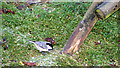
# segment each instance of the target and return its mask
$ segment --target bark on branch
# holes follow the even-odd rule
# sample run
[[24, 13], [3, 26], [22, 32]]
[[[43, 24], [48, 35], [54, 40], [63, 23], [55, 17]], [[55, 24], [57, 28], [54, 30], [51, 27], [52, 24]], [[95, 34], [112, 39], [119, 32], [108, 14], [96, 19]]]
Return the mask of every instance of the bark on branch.
[[[85, 38], [86, 38], [93, 27], [98, 20], [99, 19], [95, 12], [98, 6], [102, 4], [102, 2], [103, 4], [105, 0], [99, 0], [99, 2], [96, 1], [98, 0], [94, 0], [92, 4], [88, 10], [87, 11], [82, 20], [78, 25], [77, 27], [72, 34], [69, 39], [65, 46], [64, 45], [63, 52], [65, 54], [70, 54], [71, 55], [77, 51], [82, 43], [84, 42]], [[102, 9], [106, 11], [109, 9]], [[111, 13], [112, 12], [108, 12], [107, 14]], [[115, 11], [114, 9], [113, 13]], [[96, 13], [99, 14], [99, 13], [100, 12]], [[110, 8], [109, 10], [111, 10]]]

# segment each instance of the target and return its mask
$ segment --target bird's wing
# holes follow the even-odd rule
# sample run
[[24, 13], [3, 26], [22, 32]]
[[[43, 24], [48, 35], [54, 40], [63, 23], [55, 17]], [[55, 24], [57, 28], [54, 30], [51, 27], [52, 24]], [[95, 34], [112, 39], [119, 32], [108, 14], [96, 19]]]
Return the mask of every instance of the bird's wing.
[[40, 52], [43, 51], [48, 51], [48, 45], [47, 47], [46, 42], [40, 41], [35, 41], [37, 42], [31, 41], [28, 42], [34, 43], [36, 47]]
[[44, 49], [48, 49], [46, 45], [46, 42], [40, 41], [41, 42], [36, 42], [38, 45], [39, 46]]
[[40, 45], [38, 46], [44, 49], [47, 49], [47, 47], [42, 45]]

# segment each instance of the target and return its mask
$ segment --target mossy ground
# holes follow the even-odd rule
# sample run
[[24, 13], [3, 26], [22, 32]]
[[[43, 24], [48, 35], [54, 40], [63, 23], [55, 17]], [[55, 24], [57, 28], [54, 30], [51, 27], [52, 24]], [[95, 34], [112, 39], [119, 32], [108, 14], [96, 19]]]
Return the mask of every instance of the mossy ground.
[[[78, 24], [82, 19], [87, 10], [91, 4], [92, 3], [81, 3], [65, 2], [59, 3], [61, 2], [56, 3], [44, 4], [40, 5], [40, 4], [32, 6], [33, 7], [27, 8], [27, 7], [22, 10], [17, 9], [15, 4], [8, 4], [4, 2], [2, 2], [2, 8], [10, 9], [11, 10], [15, 12], [15, 14], [10, 13], [6, 14], [2, 14], [2, 21], [1, 25], [2, 31], [1, 37], [3, 37], [0, 39], [2, 42], [2, 38], [6, 37], [9, 42], [8, 43], [9, 46], [7, 50], [4, 50], [3, 47], [0, 47], [2, 54], [2, 62], [1, 66], [22, 66], [20, 62], [23, 61], [28, 61], [26, 62], [33, 61], [37, 61], [36, 65], [41, 66], [47, 65], [52, 66], [56, 65], [57, 66], [69, 65], [76, 66], [94, 65], [95, 66], [110, 66], [110, 64], [114, 64], [118, 65], [118, 39], [119, 41], [118, 34], [119, 12], [119, 11], [113, 14], [112, 16], [105, 20], [99, 20], [94, 27], [84, 42], [81, 46], [79, 51], [75, 53], [72, 57], [67, 55], [64, 55], [59, 53], [62, 49], [70, 36]], [[46, 37], [50, 37], [54, 39], [55, 39], [56, 44], [54, 46], [54, 50], [52, 51], [47, 55], [43, 55], [31, 44], [26, 40], [43, 41]], [[96, 45], [95, 42], [97, 42], [100, 41], [100, 44]], [[11, 60], [17, 61], [15, 62], [11, 62]], [[30, 9], [34, 9], [31, 12]]]

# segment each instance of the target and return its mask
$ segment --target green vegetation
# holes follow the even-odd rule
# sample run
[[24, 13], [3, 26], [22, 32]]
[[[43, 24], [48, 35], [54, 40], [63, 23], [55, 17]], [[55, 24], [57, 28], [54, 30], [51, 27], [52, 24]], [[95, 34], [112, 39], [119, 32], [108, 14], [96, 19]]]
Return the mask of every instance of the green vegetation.
[[[78, 24], [82, 19], [87, 10], [91, 4], [92, 3], [72, 3], [74, 2], [58, 3], [43, 4], [41, 5], [39, 4], [30, 8], [27, 8], [27, 7], [22, 10], [17, 9], [15, 4], [8, 4], [4, 2], [2, 2], [2, 8], [10, 9], [11, 10], [15, 12], [15, 14], [9, 13], [6, 14], [2, 13], [2, 38], [6, 37], [7, 38], [9, 47], [5, 51], [2, 46], [0, 48], [2, 52], [2, 65], [0, 66], [21, 66], [23, 65], [19, 62], [27, 61], [25, 62], [33, 61], [31, 62], [37, 61], [37, 66], [48, 65], [54, 65], [61, 66], [65, 65], [80, 66], [90, 65], [99, 66], [110, 66], [110, 64], [117, 65], [118, 65], [118, 42], [119, 38], [118, 37], [118, 20], [119, 16], [118, 15], [119, 11], [117, 12], [107, 19], [103, 21], [101, 20], [98, 21], [84, 42], [81, 46], [79, 51], [75, 53], [72, 57], [58, 53], [60, 52], [70, 36]], [[44, 41], [45, 37], [50, 37], [54, 39], [55, 39], [56, 44], [54, 46], [54, 50], [49, 53], [45, 56], [37, 50], [36, 49], [33, 44], [31, 44], [26, 40], [40, 41]], [[100, 41], [100, 44], [95, 44], [95, 42], [97, 42]], [[31, 12], [30, 9], [34, 9]], [[16, 62], [11, 62], [14, 60]], [[1, 42], [3, 40], [1, 39], [0, 39]], [[6, 42], [5, 45], [7, 44]]]

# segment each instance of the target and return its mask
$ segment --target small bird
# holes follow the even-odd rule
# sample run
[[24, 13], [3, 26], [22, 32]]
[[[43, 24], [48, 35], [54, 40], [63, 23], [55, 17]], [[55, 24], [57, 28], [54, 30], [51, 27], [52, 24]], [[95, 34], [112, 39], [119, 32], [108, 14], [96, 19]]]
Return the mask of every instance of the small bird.
[[40, 41], [30, 41], [28, 42], [34, 43], [36, 48], [41, 52], [52, 50], [53, 50], [53, 46], [52, 43], [48, 42]]

